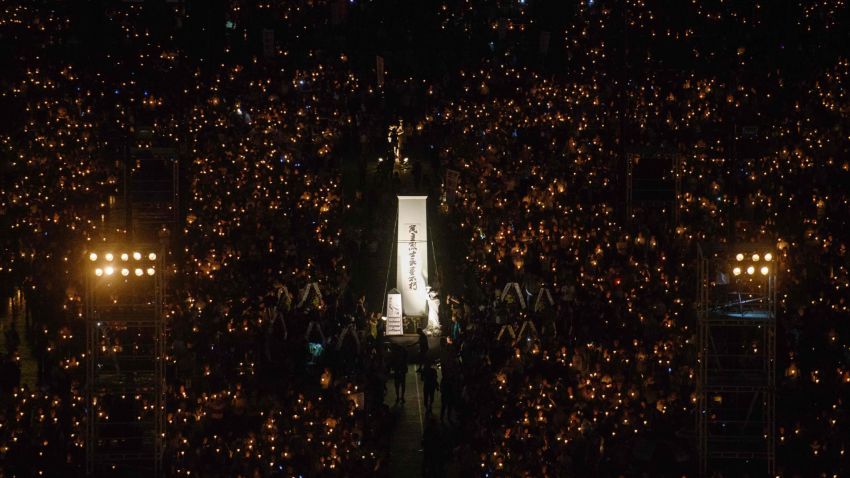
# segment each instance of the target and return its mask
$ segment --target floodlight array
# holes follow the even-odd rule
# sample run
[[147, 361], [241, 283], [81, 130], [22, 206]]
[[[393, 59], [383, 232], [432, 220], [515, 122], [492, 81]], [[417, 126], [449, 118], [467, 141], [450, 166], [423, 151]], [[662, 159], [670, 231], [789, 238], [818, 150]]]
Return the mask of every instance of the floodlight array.
[[135, 251], [123, 251], [119, 253], [114, 253], [110, 251], [100, 253], [96, 252], [88, 252], [88, 260], [96, 267], [93, 270], [95, 276], [99, 277], [108, 276], [119, 274], [124, 277], [135, 277], [154, 276], [156, 273], [156, 261], [158, 257], [157, 253], [153, 252], [143, 253], [137, 250]]
[[750, 276], [754, 276], [758, 271], [762, 276], [766, 276], [770, 274], [773, 259], [773, 255], [770, 251], [763, 254], [755, 252], [747, 254], [739, 251], [734, 258], [732, 272], [734, 276], [739, 276], [743, 274]]

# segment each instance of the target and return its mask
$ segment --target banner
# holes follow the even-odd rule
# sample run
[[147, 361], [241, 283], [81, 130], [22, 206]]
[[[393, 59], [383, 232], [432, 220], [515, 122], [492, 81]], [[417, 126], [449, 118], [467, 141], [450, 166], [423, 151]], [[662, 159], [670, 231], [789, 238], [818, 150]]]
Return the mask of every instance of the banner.
[[[299, 308], [305, 307], [309, 308], [320, 309], [325, 305], [317, 282], [313, 282], [306, 285], [301, 293], [301, 297], [297, 306]], [[310, 301], [307, 300], [312, 290], [314, 293]]]
[[389, 336], [394, 335], [403, 335], [402, 306], [402, 298], [400, 293], [389, 293], [387, 297], [387, 319], [385, 335]]
[[507, 283], [502, 292], [500, 299], [500, 301], [506, 303], [511, 304], [518, 302], [522, 309], [526, 309], [526, 304], [524, 295], [522, 293], [518, 283], [514, 282], [510, 282], [512, 283]]
[[403, 310], [406, 315], [424, 317], [427, 313], [426, 305], [427, 301], [428, 271], [426, 201], [428, 196], [398, 196], [399, 202], [397, 240], [397, 288], [401, 293]]
[[535, 300], [534, 312], [538, 312], [545, 309], [545, 308], [554, 306], [554, 301], [550, 292], [548, 288], [541, 287]]
[[293, 298], [287, 287], [285, 285], [281, 285], [277, 290], [277, 309], [288, 312], [291, 310], [292, 306]]
[[527, 320], [523, 322], [519, 331], [517, 334], [517, 340], [521, 340], [526, 337], [523, 333], [527, 331], [527, 338], [531, 340], [537, 339], [539, 337], [536, 326], [531, 321]]
[[[319, 343], [324, 345], [327, 341], [320, 324], [315, 321], [309, 322], [304, 336], [308, 343]], [[315, 338], [310, 334], [315, 330], [318, 335], [320, 342], [316, 342], [311, 339]]]
[[360, 340], [354, 323], [350, 323], [338, 334], [337, 345], [337, 350], [341, 350], [345, 340], [346, 336], [350, 335], [354, 341], [357, 352], [358, 354], [360, 350]]
[[508, 333], [513, 341], [514, 340], [516, 339], [516, 334], [513, 328], [510, 324], [507, 324], [502, 326], [496, 338], [496, 342], [500, 341], [506, 331]]

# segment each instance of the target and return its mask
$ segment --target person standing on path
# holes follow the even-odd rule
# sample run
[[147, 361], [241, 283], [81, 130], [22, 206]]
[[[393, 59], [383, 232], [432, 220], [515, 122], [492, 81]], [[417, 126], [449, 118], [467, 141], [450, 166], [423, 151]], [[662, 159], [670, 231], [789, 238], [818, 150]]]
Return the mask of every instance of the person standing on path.
[[432, 407], [435, 395], [435, 391], [439, 389], [437, 371], [432, 367], [430, 363], [426, 361], [420, 372], [423, 380], [424, 402], [426, 413], [429, 417], [432, 413]]
[[419, 370], [422, 369], [426, 361], [427, 355], [429, 348], [428, 341], [427, 337], [422, 329], [418, 327], [417, 332], [419, 336], [418, 338], [419, 352]]
[[405, 348], [397, 346], [394, 351], [392, 362], [392, 372], [394, 381], [396, 398], [396, 404], [400, 403], [404, 403], [406, 375], [408, 370], [408, 365], [407, 352]]

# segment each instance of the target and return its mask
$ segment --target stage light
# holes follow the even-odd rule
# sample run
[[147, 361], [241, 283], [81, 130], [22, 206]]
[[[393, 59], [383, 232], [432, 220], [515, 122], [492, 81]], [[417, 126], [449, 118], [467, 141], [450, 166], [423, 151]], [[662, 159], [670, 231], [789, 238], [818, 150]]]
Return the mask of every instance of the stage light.
[[141, 254], [140, 252], [133, 252], [133, 256], [134, 260], [141, 260], [142, 255]]
[[757, 254], [753, 254], [752, 257], [752, 261], [754, 262], [758, 262], [760, 260], [760, 256]]
[[762, 275], [768, 275], [769, 269], [767, 266], [762, 266], [760, 270]]
[[114, 269], [112, 266], [108, 266], [104, 268], [104, 273], [108, 276], [112, 275], [114, 273]]
[[147, 269], [147, 273], [149, 276], [153, 276], [155, 273], [155, 269], [151, 267]]
[[95, 253], [93, 252], [89, 254], [89, 257], [90, 261], [95, 261], [98, 259], [98, 255]]
[[755, 271], [755, 267], [751, 265], [747, 267], [747, 271], [746, 269], [748, 275], [753, 275]]
[[766, 253], [764, 256], [765, 261], [771, 261], [772, 259], [773, 258], [771, 253]]
[[100, 268], [96, 268], [95, 271], [95, 275], [99, 277], [103, 275], [103, 270]]
[[733, 268], [733, 273], [736, 277], [737, 276], [741, 274], [741, 269], [740, 267], [737, 267]]
[[126, 253], [122, 253], [120, 256], [121, 260], [124, 261], [128, 261], [129, 259], [129, 255]]
[[743, 261], [744, 257], [745, 256], [741, 253], [738, 253], [736, 256], [736, 260], [739, 261]]
[[129, 269], [125, 268], [122, 268], [121, 272], [122, 276], [126, 276], [125, 277], [129, 275]]
[[136, 276], [142, 276], [143, 274], [143, 270], [140, 268], [136, 268], [134, 272]]
[[110, 261], [109, 262], [113, 261], [114, 257], [113, 254], [108, 252], [109, 253], [106, 253], [104, 257], [106, 261]]
[[154, 261], [157, 259], [157, 255], [153, 252], [152, 252], [148, 254], [148, 258], [150, 261]]

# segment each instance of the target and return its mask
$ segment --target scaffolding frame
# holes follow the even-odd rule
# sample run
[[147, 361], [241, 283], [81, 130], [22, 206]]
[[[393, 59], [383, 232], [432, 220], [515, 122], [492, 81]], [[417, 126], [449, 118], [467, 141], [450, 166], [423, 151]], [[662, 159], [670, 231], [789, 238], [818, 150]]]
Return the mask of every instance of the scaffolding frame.
[[[117, 470], [123, 476], [162, 476], [165, 435], [165, 385], [166, 327], [163, 307], [166, 288], [165, 260], [165, 245], [136, 244], [129, 249], [156, 251], [157, 260], [144, 262], [147, 266], [154, 265], [156, 272], [154, 276], [121, 278], [116, 270], [112, 279], [97, 277], [90, 271], [84, 271], [86, 342], [86, 392], [85, 451], [87, 476], [113, 475]], [[98, 404], [112, 397], [124, 397], [131, 395], [138, 400], [143, 400], [153, 408], [146, 417], [128, 421], [110, 420], [108, 415], [102, 417], [98, 412]], [[126, 347], [130, 353], [124, 355], [123, 344], [113, 347], [105, 346], [103, 342], [131, 329], [136, 333], [133, 339], [146, 340], [144, 346]]]
[[[697, 283], [698, 349], [698, 371], [696, 420], [699, 476], [704, 477], [732, 461], [764, 462], [768, 476], [775, 476], [776, 294], [777, 287], [776, 263], [770, 265], [767, 276], [759, 277], [759, 271], [743, 276], [726, 290], [724, 286], [710, 279], [710, 262], [698, 246]], [[752, 277], [758, 278], [755, 287]]]
[[[179, 155], [177, 149], [168, 147], [130, 147], [123, 168], [124, 204], [126, 228], [136, 238], [143, 237], [150, 227], [155, 229], [164, 225], [175, 231], [180, 220], [180, 174]], [[167, 166], [170, 178], [140, 179], [134, 178], [135, 167], [130, 164], [143, 164], [161, 163]], [[138, 196], [159, 198], [153, 201], [139, 201]]]

